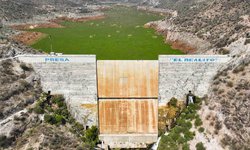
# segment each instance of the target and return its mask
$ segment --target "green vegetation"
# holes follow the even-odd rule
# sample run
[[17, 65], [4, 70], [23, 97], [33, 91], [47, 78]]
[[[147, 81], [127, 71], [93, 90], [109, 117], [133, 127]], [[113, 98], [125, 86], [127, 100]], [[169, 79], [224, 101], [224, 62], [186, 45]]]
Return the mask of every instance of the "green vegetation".
[[197, 130], [201, 133], [205, 131], [206, 130], [202, 127], [201, 127]]
[[[188, 141], [192, 140], [194, 138], [195, 134], [195, 132], [190, 131], [193, 125], [192, 122], [194, 122], [195, 127], [197, 127], [202, 125], [202, 122], [197, 113], [197, 110], [199, 110], [201, 106], [201, 99], [199, 98], [197, 98], [197, 102], [195, 104], [191, 104], [187, 107], [182, 110], [179, 116], [176, 117], [176, 122], [174, 122], [174, 127], [169, 131], [167, 135], [163, 135], [159, 144], [158, 150], [163, 150], [167, 149], [176, 150], [182, 149], [183, 150], [189, 150], [189, 148]], [[202, 132], [204, 132], [204, 128], [202, 128], [200, 126], [199, 131]], [[199, 148], [201, 148], [200, 144], [199, 143]], [[175, 103], [171, 102], [169, 103], [173, 104]]]
[[6, 148], [10, 145], [11, 145], [13, 139], [8, 139], [6, 136], [0, 135], [0, 148]]
[[39, 102], [38, 102], [34, 108], [35, 109], [33, 109], [35, 113], [39, 114], [43, 114], [44, 112], [44, 111]]
[[20, 66], [24, 71], [31, 71], [33, 69], [29, 67], [24, 63], [21, 63]]
[[34, 108], [33, 109], [34, 112], [38, 114], [44, 114], [44, 121], [49, 124], [58, 126], [63, 125], [71, 126], [70, 127], [70, 131], [79, 137], [83, 143], [82, 148], [93, 149], [99, 140], [98, 137], [98, 131], [97, 127], [93, 126], [85, 131], [84, 126], [79, 123], [72, 117], [67, 109], [67, 107], [64, 98], [60, 95], [53, 95], [50, 100], [46, 100], [45, 95], [43, 97], [38, 100]]
[[176, 116], [179, 116], [182, 109], [183, 109], [184, 105], [183, 103], [179, 103], [177, 99], [175, 98], [171, 98], [171, 99], [167, 105], [162, 107], [159, 107], [158, 113], [159, 119], [158, 117], [158, 122], [159, 136], [161, 136], [161, 135], [172, 127], [174, 126], [174, 119], [178, 117]]
[[196, 144], [196, 150], [205, 150], [206, 148], [204, 146], [202, 142], [200, 142]]
[[158, 59], [158, 54], [182, 54], [181, 51], [172, 49], [170, 46], [164, 43], [164, 38], [161, 36], [154, 33], [156, 32], [152, 29], [146, 29], [142, 26], [148, 22], [156, 20], [160, 20], [162, 17], [158, 15], [139, 11], [134, 8], [117, 7], [106, 11], [106, 18], [101, 20], [89, 21], [81, 23], [73, 22], [63, 22], [62, 24], [66, 28], [51, 28], [35, 29], [31, 31], [41, 32], [51, 36], [51, 40], [48, 36], [40, 40], [36, 43], [31, 46], [35, 48], [43, 50], [50, 53], [51, 48], [50, 43], [52, 43], [54, 52], [58, 52], [66, 54], [97, 54], [97, 59], [108, 60], [106, 59], [115, 60], [138, 60], [142, 59], [147, 60], [154, 60]]
[[184, 145], [183, 143], [182, 150], [190, 150], [189, 146], [190, 148], [189, 144], [185, 143]]
[[226, 83], [228, 87], [233, 87], [233, 82], [231, 81], [227, 81], [227, 83]]
[[[94, 147], [99, 140], [98, 137], [98, 128], [94, 126], [93, 125], [90, 129], [86, 130], [85, 134], [86, 135], [82, 138], [84, 142], [88, 144], [88, 147]], [[85, 146], [86, 148], [86, 145]]]
[[195, 123], [196, 128], [197, 127], [202, 125], [202, 120], [200, 118], [196, 118]]

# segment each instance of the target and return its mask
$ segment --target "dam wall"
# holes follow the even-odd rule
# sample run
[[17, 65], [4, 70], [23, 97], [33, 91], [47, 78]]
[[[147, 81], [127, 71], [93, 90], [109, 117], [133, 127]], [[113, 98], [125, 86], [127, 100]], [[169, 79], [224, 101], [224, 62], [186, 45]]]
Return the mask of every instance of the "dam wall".
[[97, 97], [96, 66], [96, 57], [93, 55], [19, 55], [18, 58], [20, 61], [31, 64], [34, 68], [35, 72], [39, 74], [42, 86], [45, 92], [49, 91], [53, 94], [62, 94], [66, 98], [66, 102], [71, 112], [75, 119], [86, 126], [97, 125]]
[[100, 133], [99, 138], [112, 148], [146, 148], [147, 144], [153, 143], [157, 141], [158, 133], [158, 64], [158, 60], [97, 60], [98, 99], [99, 113], [98, 115], [99, 119], [99, 131]]
[[145, 148], [147, 144], [151, 144], [157, 141], [158, 133], [158, 108], [167, 104], [172, 97], [185, 101], [187, 92], [190, 91], [197, 96], [202, 97], [207, 93], [211, 82], [218, 70], [231, 60], [231, 57], [224, 55], [160, 55], [158, 60], [96, 60], [95, 55], [22, 55], [16, 56], [20, 61], [31, 64], [36, 72], [40, 77], [42, 87], [45, 92], [49, 91], [53, 94], [62, 94], [66, 98], [66, 102], [72, 115], [77, 121], [86, 126], [90, 126], [95, 125], [99, 127], [99, 138], [112, 148]]
[[223, 64], [227, 63], [230, 59], [230, 57], [225, 55], [160, 55], [159, 58], [159, 105], [165, 105], [173, 97], [174, 97], [180, 100], [185, 100], [186, 94], [190, 91], [197, 96], [202, 97], [208, 92], [209, 86], [212, 79], [216, 74], [218, 69], [222, 67]]

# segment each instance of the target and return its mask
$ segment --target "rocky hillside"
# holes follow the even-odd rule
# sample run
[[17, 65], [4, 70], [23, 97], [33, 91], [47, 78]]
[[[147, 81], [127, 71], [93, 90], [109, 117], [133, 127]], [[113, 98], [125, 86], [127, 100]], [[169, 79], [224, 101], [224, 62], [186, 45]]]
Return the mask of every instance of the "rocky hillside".
[[39, 97], [34, 104], [29, 105], [23, 110], [13, 114], [5, 119], [0, 120], [0, 149], [16, 149], [21, 150], [34, 149], [38, 150], [39, 149], [73, 149], [71, 150], [78, 149], [80, 150], [85, 149], [91, 149], [95, 146], [98, 141], [98, 131], [96, 127], [92, 127], [89, 129], [85, 130], [83, 126], [77, 122], [75, 120], [70, 114], [65, 103], [63, 98], [57, 95], [53, 96], [42, 93]]
[[27, 65], [28, 64], [21, 63], [13, 59], [8, 59], [4, 60], [0, 60], [0, 103], [0, 147], [5, 147], [9, 145], [14, 141], [16, 137], [32, 124], [37, 122], [37, 117], [26, 114], [27, 110], [25, 110], [28, 106], [33, 104], [40, 96], [41, 92], [42, 92], [39, 79], [38, 79], [36, 74], [33, 70], [31, 66]]
[[194, 6], [190, 9], [185, 12], [180, 11], [178, 18], [173, 19], [173, 23], [178, 25], [178, 29], [185, 32], [189, 32], [195, 34], [200, 38], [208, 41], [217, 48], [220, 48], [230, 44], [231, 43], [236, 40], [240, 37], [245, 36], [246, 31], [250, 29], [249, 28], [250, 24], [244, 24], [246, 18], [249, 22], [249, 18], [250, 10], [248, 9], [250, 6], [250, 2], [248, 1], [236, 0], [232, 1], [224, 0], [218, 0], [210, 2], [206, 5], [202, 5]]
[[79, 13], [84, 13], [88, 11], [85, 6], [85, 4], [93, 3], [95, 1], [87, 0], [6, 0], [0, 0], [0, 19], [3, 23], [10, 22], [25, 22], [25, 20], [27, 20], [31, 19], [35, 16], [44, 16], [48, 18], [54, 13], [63, 13], [61, 12], [68, 13], [76, 12]]
[[[198, 38], [203, 41], [208, 42], [210, 46], [205, 47], [205, 51], [213, 49], [213, 53], [218, 53], [227, 54], [229, 51], [224, 51], [223, 47], [228, 46], [228, 45], [242, 37], [245, 37], [248, 32], [250, 32], [250, 15], [249, 17], [250, 11], [250, 2], [246, 0], [237, 0], [231, 1], [225, 0], [203, 1], [188, 1], [182, 0], [184, 1], [161, 1], [162, 5], [161, 4], [157, 5], [162, 8], [176, 10], [178, 15], [174, 16], [169, 16], [164, 20], [152, 23], [151, 25], [170, 38], [167, 38], [167, 41], [171, 43], [178, 41], [179, 44], [186, 45], [186, 47], [192, 47], [197, 50], [197, 43], [193, 44], [187, 41], [193, 40], [197, 41], [196, 39]], [[177, 40], [180, 38], [171, 39], [172, 33], [176, 36], [175, 33], [179, 34], [183, 33], [187, 35], [186, 38], [188, 39], [183, 39]], [[198, 53], [205, 53], [202, 50], [198, 48]], [[198, 43], [199, 45], [203, 45], [203, 43]], [[192, 36], [189, 35], [191, 32]]]
[[6, 38], [1, 40], [0, 41], [0, 59], [2, 59], [10, 57], [15, 57], [16, 55], [25, 54], [35, 54], [40, 53], [42, 52], [38, 52], [38, 51], [31, 48], [20, 43], [15, 42]]
[[0, 120], [4, 119], [14, 113], [23, 109], [28, 105], [33, 103], [40, 95], [41, 91], [40, 83], [39, 80], [31, 67], [23, 63], [13, 60], [3, 60], [5, 61], [0, 61], [0, 85], [1, 83], [0, 92], [0, 102], [1, 100], [0, 109]]
[[[249, 118], [250, 112], [249, 110], [250, 104], [250, 44], [246, 44], [242, 47], [236, 47], [241, 43], [246, 43], [246, 40], [240, 38], [239, 40], [231, 44], [228, 48], [235, 58], [228, 64], [225, 68], [221, 69], [215, 77], [208, 96], [210, 100], [204, 108], [202, 114], [206, 123], [211, 125], [208, 129], [209, 132], [215, 135], [215, 136], [223, 147], [234, 149], [250, 149], [250, 122]], [[216, 120], [212, 120], [208, 116], [214, 116]], [[211, 123], [216, 122], [221, 125], [212, 124]], [[239, 48], [242, 50], [237, 50]]]
[[180, 49], [189, 50], [186, 52], [191, 52], [213, 54], [227, 54], [232, 57], [231, 61], [218, 72], [211, 86], [207, 99], [204, 103], [199, 113], [203, 123], [204, 133], [196, 132], [197, 133], [194, 138], [189, 144], [191, 149], [195, 149], [201, 143], [208, 149], [239, 149], [246, 150], [250, 148], [250, 126], [249, 117], [250, 113], [249, 108], [249, 104], [250, 97], [249, 93], [250, 81], [250, 67], [249, 69], [250, 55], [250, 1], [244, 0], [235, 0], [231, 1], [227, 0], [191, 1], [182, 0], [178, 1], [162, 0], [158, 6], [167, 9], [176, 10], [178, 15], [175, 16], [171, 15], [164, 20], [159, 21], [147, 24], [147, 26], [153, 27], [161, 33], [166, 36], [166, 42], [168, 42]]

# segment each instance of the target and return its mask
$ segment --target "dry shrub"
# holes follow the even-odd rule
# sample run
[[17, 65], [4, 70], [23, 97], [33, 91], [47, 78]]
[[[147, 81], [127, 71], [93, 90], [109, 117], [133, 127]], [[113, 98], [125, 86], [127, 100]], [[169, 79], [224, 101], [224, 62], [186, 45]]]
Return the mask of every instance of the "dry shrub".
[[227, 86], [229, 87], [233, 87], [233, 82], [231, 81], [227, 81]]

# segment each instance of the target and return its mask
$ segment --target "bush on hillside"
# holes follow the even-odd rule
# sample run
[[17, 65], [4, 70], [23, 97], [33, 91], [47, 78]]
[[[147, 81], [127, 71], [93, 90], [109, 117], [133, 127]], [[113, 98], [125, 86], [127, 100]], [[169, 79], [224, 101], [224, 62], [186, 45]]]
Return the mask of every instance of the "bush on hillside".
[[40, 114], [45, 113], [44, 118], [44, 122], [49, 123], [49, 124], [58, 126], [67, 124], [70, 128], [69, 130], [79, 138], [83, 143], [83, 145], [80, 145], [79, 148], [84, 148], [93, 149], [99, 140], [98, 137], [98, 131], [97, 127], [93, 126], [89, 129], [85, 130], [84, 126], [78, 122], [72, 117], [67, 108], [67, 106], [63, 97], [59, 95], [55, 95], [54, 97], [53, 95], [49, 102], [45, 100], [45, 98], [38, 100], [35, 106], [36, 107], [32, 109], [37, 113]]
[[44, 109], [39, 105], [36, 105], [33, 110], [35, 113], [39, 114], [43, 114], [44, 113]]
[[[177, 118], [173, 128], [169, 131], [168, 135], [163, 135], [160, 142], [158, 149], [160, 150], [167, 149], [178, 149], [182, 148], [184, 150], [189, 150], [189, 146], [187, 143], [194, 138], [195, 134], [195, 132], [191, 132], [190, 130], [192, 127], [192, 121], [194, 121], [194, 125], [197, 126], [201, 126], [202, 124], [202, 122], [197, 112], [201, 107], [201, 102], [202, 102], [200, 98], [196, 98], [196, 103], [190, 105], [182, 110], [180, 114]], [[171, 103], [171, 105], [175, 105], [175, 101], [173, 100]], [[204, 128], [199, 129], [204, 131]]]
[[[95, 145], [99, 142], [98, 135], [98, 128], [96, 126], [92, 126], [92, 127], [84, 131], [80, 137], [83, 142], [84, 142], [82, 146], [85, 149], [94, 149]], [[79, 127], [78, 129], [80, 129]]]
[[66, 105], [64, 102], [64, 97], [61, 95], [53, 95], [53, 98], [52, 96], [51, 101], [53, 104], [57, 104], [58, 107], [65, 107]]
[[190, 148], [189, 144], [185, 143], [182, 148], [182, 150], [190, 150], [190, 149], [189, 146]]
[[200, 142], [196, 144], [196, 150], [206, 150], [206, 149], [203, 144], [204, 143]]
[[8, 139], [6, 136], [2, 135], [0, 135], [0, 150], [2, 146], [2, 148], [8, 148], [6, 147], [10, 146], [13, 141], [12, 139]]
[[24, 71], [32, 71], [32, 68], [27, 66], [25, 63], [21, 63], [20, 66]]
[[169, 105], [175, 107], [177, 107], [177, 102], [178, 100], [177, 99], [173, 97], [174, 98], [171, 98], [168, 104]]
[[56, 124], [56, 120], [55, 119], [52, 115], [46, 114], [44, 116], [44, 121], [50, 124]]
[[196, 118], [195, 123], [196, 128], [197, 127], [202, 125], [202, 120], [200, 118]]
[[205, 131], [206, 130], [202, 127], [201, 127], [197, 130], [201, 133]]

